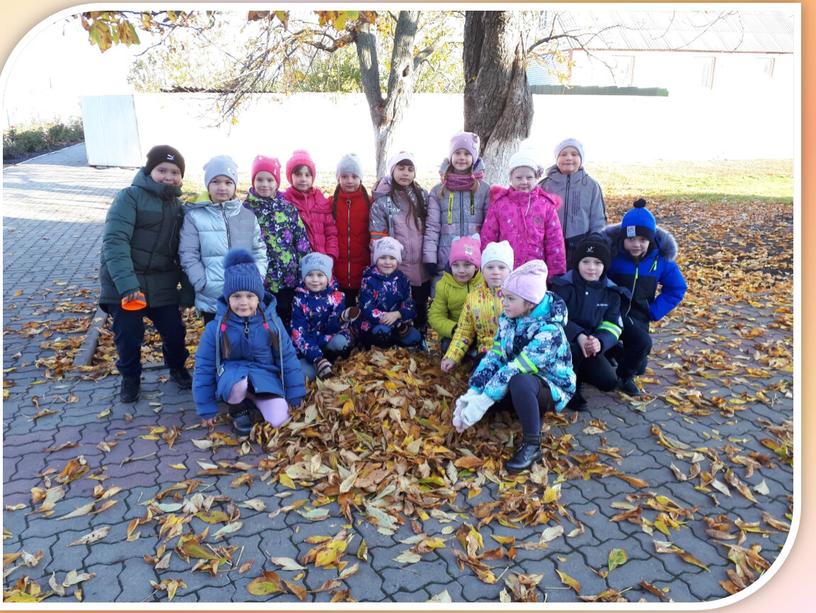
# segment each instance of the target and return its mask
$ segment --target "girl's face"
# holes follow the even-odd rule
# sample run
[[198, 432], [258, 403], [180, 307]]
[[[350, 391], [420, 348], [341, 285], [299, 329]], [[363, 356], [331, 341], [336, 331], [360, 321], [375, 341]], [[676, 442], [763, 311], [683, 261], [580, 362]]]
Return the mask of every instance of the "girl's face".
[[294, 170], [292, 177], [292, 183], [294, 188], [299, 191], [305, 192], [311, 189], [313, 184], [314, 179], [308, 167], [304, 166], [300, 166]]
[[637, 236], [624, 239], [624, 248], [633, 258], [639, 258], [646, 254], [650, 242], [644, 237]]
[[399, 264], [396, 258], [389, 255], [381, 256], [381, 257], [377, 259], [376, 264], [377, 269], [381, 274], [385, 275], [389, 275], [397, 270]]
[[259, 303], [259, 298], [255, 293], [247, 291], [239, 291], [229, 295], [229, 303], [230, 309], [240, 317], [250, 317], [256, 313]]
[[470, 152], [463, 148], [459, 148], [452, 153], [451, 160], [451, 164], [455, 170], [462, 171], [468, 170], [473, 165], [473, 157]]
[[510, 292], [503, 292], [502, 302], [505, 315], [510, 318], [513, 319], [526, 316], [532, 311], [535, 305], [524, 299]]
[[357, 191], [361, 184], [361, 178], [351, 173], [341, 173], [338, 180], [342, 192], [350, 193]]
[[208, 186], [208, 193], [213, 203], [222, 203], [234, 198], [236, 191], [236, 184], [228, 177], [223, 175], [219, 175], [212, 180]]
[[534, 188], [536, 184], [536, 176], [534, 171], [532, 168], [521, 166], [523, 167], [514, 168], [510, 174], [510, 186], [517, 191], [524, 192], [531, 192]]
[[472, 279], [476, 275], [477, 267], [473, 264], [463, 260], [452, 262], [451, 266], [452, 274], [455, 280], [460, 283], [466, 283]]
[[328, 285], [328, 279], [324, 273], [316, 270], [314, 271], [310, 271], [306, 276], [304, 280], [305, 287], [312, 292], [319, 292], [325, 290]]
[[395, 167], [392, 174], [393, 179], [400, 187], [407, 187], [414, 181], [415, 175], [415, 168], [409, 161], [400, 161]]
[[482, 274], [488, 287], [492, 289], [499, 288], [510, 273], [510, 269], [505, 263], [498, 261], [491, 261], [483, 265], [482, 270]]
[[159, 164], [151, 171], [150, 176], [153, 181], [157, 183], [175, 186], [181, 186], [182, 182], [182, 176], [180, 168], [171, 162], [163, 162]]
[[569, 147], [565, 147], [559, 154], [556, 160], [556, 166], [561, 173], [567, 175], [574, 173], [581, 167], [581, 158], [577, 149], [571, 146]]
[[578, 272], [583, 279], [587, 281], [596, 281], [600, 279], [603, 273], [603, 264], [601, 260], [593, 257], [583, 257], [578, 264]]
[[266, 171], [261, 171], [256, 174], [253, 186], [257, 194], [262, 197], [271, 198], [275, 196], [277, 192], [278, 185], [273, 174]]

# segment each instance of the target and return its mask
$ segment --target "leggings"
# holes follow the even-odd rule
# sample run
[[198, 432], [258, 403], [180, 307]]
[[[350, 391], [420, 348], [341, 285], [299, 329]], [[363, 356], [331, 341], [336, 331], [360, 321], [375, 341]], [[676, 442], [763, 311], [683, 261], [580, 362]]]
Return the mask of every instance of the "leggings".
[[498, 410], [514, 410], [521, 424], [524, 438], [540, 437], [541, 427], [541, 416], [545, 411], [554, 411], [554, 402], [548, 385], [540, 378], [530, 374], [516, 374], [510, 380], [507, 394], [497, 405]]
[[276, 428], [281, 426], [289, 418], [288, 403], [283, 397], [274, 397], [260, 398], [248, 389], [249, 384], [247, 378], [243, 378], [234, 384], [227, 399], [227, 403], [232, 404], [238, 404], [247, 399], [251, 400], [258, 408], [266, 421]]

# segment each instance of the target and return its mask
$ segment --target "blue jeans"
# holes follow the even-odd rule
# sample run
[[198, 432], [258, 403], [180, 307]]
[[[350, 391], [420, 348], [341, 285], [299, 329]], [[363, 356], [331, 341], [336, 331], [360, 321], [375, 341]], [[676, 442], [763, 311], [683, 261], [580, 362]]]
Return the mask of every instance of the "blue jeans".
[[[345, 354], [352, 348], [352, 342], [349, 336], [344, 333], [338, 333], [333, 336], [323, 349], [323, 353], [326, 359], [332, 360], [341, 355]], [[316, 369], [313, 363], [301, 357], [300, 363], [303, 374], [307, 381], [313, 381], [316, 377]]]
[[377, 324], [368, 332], [362, 334], [362, 339], [365, 344], [372, 345], [383, 348], [391, 347], [396, 345], [402, 347], [411, 347], [419, 345], [422, 340], [421, 334], [417, 328], [411, 326], [405, 336], [401, 337], [397, 332], [396, 327], [383, 324]]

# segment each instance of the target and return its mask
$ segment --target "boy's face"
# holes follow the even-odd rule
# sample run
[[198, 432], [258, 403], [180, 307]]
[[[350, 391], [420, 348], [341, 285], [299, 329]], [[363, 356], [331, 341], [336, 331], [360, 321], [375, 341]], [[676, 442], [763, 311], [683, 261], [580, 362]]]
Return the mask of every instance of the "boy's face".
[[253, 186], [257, 194], [262, 197], [271, 198], [275, 196], [277, 192], [278, 185], [273, 174], [267, 171], [261, 171], [256, 174]]
[[292, 177], [292, 183], [294, 188], [299, 191], [305, 192], [311, 189], [313, 184], [314, 179], [309, 168], [305, 166], [301, 166], [294, 171]]
[[559, 154], [556, 161], [556, 166], [561, 173], [567, 175], [575, 172], [581, 167], [581, 158], [577, 149], [571, 146], [569, 147], [565, 147]]
[[583, 279], [587, 281], [596, 281], [600, 279], [603, 273], [603, 264], [601, 260], [593, 257], [583, 257], [578, 264], [578, 272]]
[[645, 255], [649, 246], [649, 241], [644, 237], [637, 236], [624, 239], [624, 248], [633, 258], [639, 258]]
[[510, 269], [504, 262], [496, 261], [491, 261], [483, 265], [482, 270], [483, 277], [489, 288], [494, 289], [500, 287], [510, 273]]
[[225, 202], [233, 198], [236, 192], [236, 186], [232, 179], [223, 175], [218, 175], [212, 180], [208, 186], [208, 192], [212, 202], [217, 203]]
[[385, 275], [389, 275], [397, 270], [398, 266], [398, 262], [397, 259], [389, 255], [385, 255], [377, 259], [376, 264], [377, 269], [381, 274]]
[[182, 182], [182, 176], [180, 168], [171, 162], [163, 162], [159, 164], [151, 171], [150, 176], [153, 181], [157, 183], [175, 186], [181, 186]]
[[357, 175], [350, 173], [341, 173], [338, 180], [342, 191], [349, 193], [355, 192], [361, 186], [361, 179]]
[[522, 166], [512, 170], [510, 174], [510, 186], [517, 191], [524, 192], [531, 192], [536, 184], [536, 178], [534, 170], [531, 168]]
[[240, 317], [250, 317], [256, 313], [259, 303], [259, 298], [255, 293], [247, 291], [239, 291], [229, 295], [229, 303], [230, 309]]
[[525, 316], [530, 313], [535, 305], [533, 305], [526, 300], [510, 292], [504, 292], [502, 298], [502, 303], [505, 315], [512, 319]]
[[324, 273], [320, 271], [315, 270], [309, 272], [306, 276], [304, 280], [305, 287], [312, 292], [319, 292], [325, 290], [328, 285], [328, 279]]
[[476, 275], [477, 267], [473, 264], [463, 260], [452, 262], [451, 266], [452, 274], [455, 280], [460, 283], [466, 283], [472, 279]]
[[451, 157], [451, 164], [455, 170], [462, 171], [468, 170], [473, 165], [473, 157], [470, 152], [463, 148], [456, 149]]
[[415, 175], [415, 170], [414, 165], [406, 161], [398, 163], [394, 168], [392, 175], [395, 182], [402, 187], [406, 187], [414, 181]]

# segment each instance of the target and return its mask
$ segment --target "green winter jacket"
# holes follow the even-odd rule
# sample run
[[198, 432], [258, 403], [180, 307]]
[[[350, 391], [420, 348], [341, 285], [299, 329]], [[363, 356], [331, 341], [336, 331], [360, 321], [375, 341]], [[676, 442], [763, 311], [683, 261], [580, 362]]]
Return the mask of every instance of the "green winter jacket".
[[143, 167], [136, 174], [130, 186], [118, 192], [106, 216], [101, 254], [100, 278], [101, 288], [100, 305], [120, 304], [121, 298], [133, 291], [140, 290], [145, 294], [148, 307], [175, 305], [192, 306], [193, 298], [192, 289], [182, 271], [179, 261], [178, 252], [182, 215], [180, 188], [158, 184], [145, 174]]
[[457, 324], [468, 294], [475, 289], [484, 285], [481, 272], [477, 271], [473, 279], [466, 283], [461, 283], [456, 280], [451, 273], [446, 272], [435, 286], [435, 296], [428, 312], [428, 321], [433, 329], [442, 337], [451, 338], [453, 334], [453, 329]]

